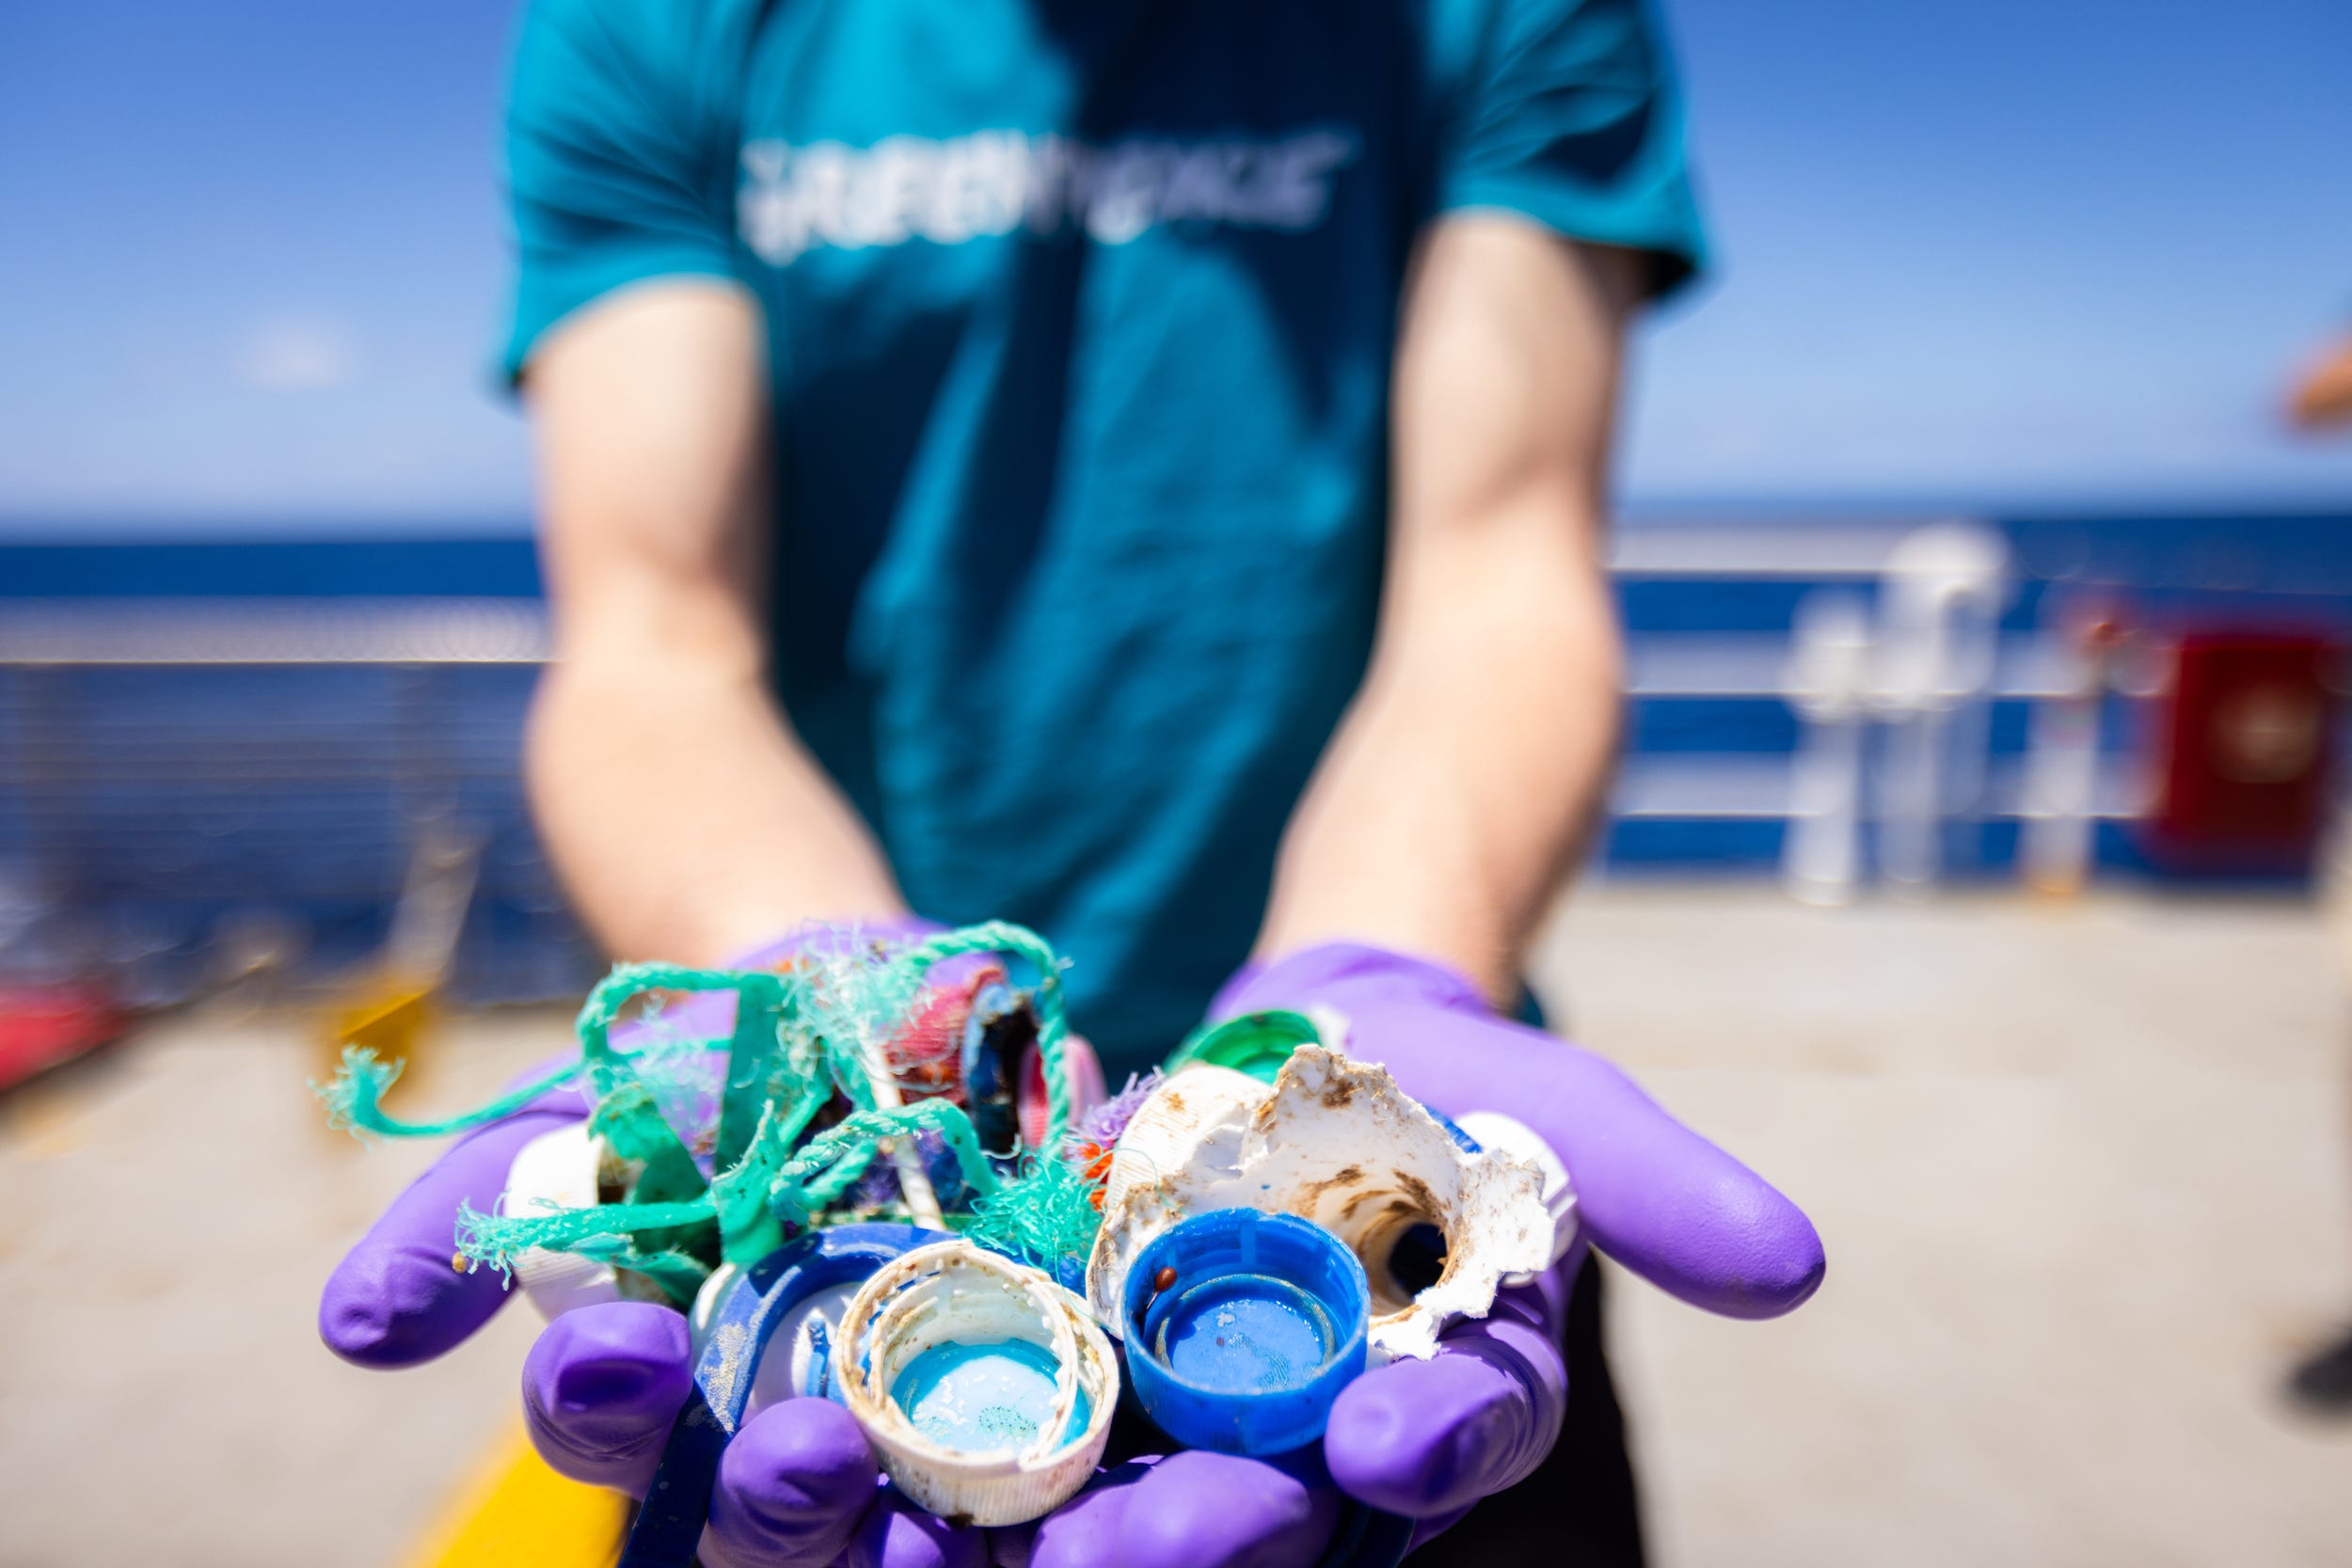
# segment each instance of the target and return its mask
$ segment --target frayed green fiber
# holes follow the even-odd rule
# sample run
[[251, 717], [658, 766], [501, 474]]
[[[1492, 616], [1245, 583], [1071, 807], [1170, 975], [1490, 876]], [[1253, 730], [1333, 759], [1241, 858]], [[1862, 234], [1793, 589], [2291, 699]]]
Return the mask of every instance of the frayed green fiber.
[[924, 1131], [937, 1132], [956, 1155], [961, 1169], [977, 1193], [991, 1193], [999, 1185], [961, 1107], [936, 1101], [905, 1107], [855, 1114], [809, 1141], [807, 1146], [779, 1164], [765, 1150], [781, 1148], [779, 1139], [755, 1138], [753, 1154], [695, 1196], [676, 1201], [628, 1202], [524, 1215], [486, 1214], [469, 1207], [460, 1212], [457, 1250], [470, 1261], [509, 1271], [514, 1255], [532, 1247], [579, 1252], [584, 1243], [678, 1229], [717, 1221], [734, 1254], [751, 1252], [738, 1238], [779, 1237], [783, 1223], [804, 1225], [832, 1205], [870, 1164], [885, 1140]]
[[834, 1202], [859, 1178], [887, 1138], [926, 1131], [938, 1132], [957, 1159], [959, 1168], [975, 1193], [984, 1195], [995, 1191], [1000, 1181], [980, 1149], [967, 1115], [960, 1106], [934, 1099], [898, 1108], [858, 1112], [816, 1136], [782, 1168], [777, 1188], [798, 1193], [807, 1213], [814, 1213]]
[[541, 1095], [573, 1078], [580, 1071], [578, 1063], [567, 1063], [471, 1112], [436, 1121], [410, 1123], [384, 1114], [379, 1101], [400, 1075], [404, 1063], [381, 1063], [373, 1048], [346, 1045], [337, 1075], [326, 1085], [310, 1085], [327, 1107], [329, 1128], [390, 1137], [424, 1137], [444, 1136], [469, 1131], [516, 1113]]
[[975, 1201], [973, 1218], [961, 1232], [967, 1239], [1055, 1274], [1063, 1259], [1089, 1256], [1103, 1220], [1093, 1204], [1094, 1188], [1060, 1159], [1031, 1155], [1018, 1178], [1000, 1183], [994, 1192]]
[[631, 1236], [641, 1232], [686, 1227], [711, 1220], [714, 1209], [707, 1196], [685, 1202], [598, 1205], [591, 1208], [558, 1209], [529, 1215], [487, 1214], [463, 1204], [457, 1217], [456, 1234], [457, 1252], [472, 1262], [510, 1272], [514, 1256], [534, 1247], [562, 1251], [580, 1251], [581, 1243]]

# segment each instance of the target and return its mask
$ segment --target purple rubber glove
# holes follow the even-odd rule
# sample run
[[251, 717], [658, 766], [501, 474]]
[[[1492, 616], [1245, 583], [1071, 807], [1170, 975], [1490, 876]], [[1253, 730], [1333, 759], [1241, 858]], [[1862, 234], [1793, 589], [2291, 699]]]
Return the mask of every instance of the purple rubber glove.
[[1010, 1532], [999, 1532], [998, 1560], [1032, 1568], [1302, 1568], [1318, 1560], [1333, 1534], [1343, 1505], [1309, 1450], [1276, 1464], [1204, 1451], [1144, 1458], [1100, 1471], [1085, 1492], [1036, 1525], [1025, 1557], [1007, 1548]]
[[[1582, 1256], [1581, 1246], [1531, 1284], [1502, 1291], [1487, 1318], [1451, 1324], [1430, 1361], [1401, 1360], [1363, 1375], [1340, 1395], [1321, 1447], [1267, 1462], [1196, 1451], [1114, 1466], [1026, 1536], [995, 1531], [995, 1560], [1018, 1568], [1302, 1568], [1321, 1558], [1342, 1518], [1341, 1490], [1368, 1505], [1420, 1521], [1416, 1545], [1461, 1517], [1472, 1504], [1532, 1475], [1559, 1437], [1568, 1382], [1559, 1345], [1569, 1286]], [[1793, 1308], [1818, 1287], [1823, 1268], [1820, 1241], [1800, 1212], [1753, 1174], [1668, 1117], [1610, 1065], [1549, 1037], [1497, 1018], [1469, 983], [1437, 967], [1353, 946], [1320, 949], [1238, 978], [1219, 998], [1212, 1017], [1278, 1007], [1331, 1009], [1347, 1019], [1350, 1052], [1386, 1064], [1407, 1091], [1447, 1114], [1499, 1110], [1533, 1129], [1563, 1158], [1576, 1189], [1583, 1236], [1683, 1298], [1730, 1315], [1760, 1317]]]
[[[485, 1212], [496, 1208], [516, 1152], [530, 1140], [588, 1114], [580, 1092], [564, 1088], [464, 1139], [397, 1198], [329, 1276], [319, 1309], [320, 1332], [328, 1348], [358, 1365], [389, 1369], [414, 1365], [446, 1353], [475, 1332], [509, 1295], [496, 1270], [459, 1274], [453, 1266], [455, 1215], [462, 1202]], [[880, 1515], [888, 1497], [864, 1435], [845, 1410], [826, 1401], [798, 1398], [756, 1413], [730, 1443], [721, 1465], [700, 1558], [710, 1568], [818, 1568], [850, 1553], [855, 1561], [893, 1568], [979, 1568], [980, 1533], [930, 1531]], [[659, 1305], [616, 1301], [566, 1313], [548, 1325], [527, 1356], [522, 1382], [526, 1424], [534, 1446], [552, 1468], [576, 1480], [643, 1495], [691, 1386], [690, 1338], [683, 1315]], [[942, 927], [912, 920], [867, 927], [884, 937], [921, 937]], [[751, 957], [746, 965], [778, 962], [795, 951], [789, 941]], [[725, 997], [687, 1003], [687, 1007], [732, 1006]]]
[[1210, 1016], [1315, 1007], [1343, 1017], [1350, 1053], [1386, 1066], [1405, 1090], [1447, 1116], [1498, 1111], [1536, 1132], [1568, 1169], [1580, 1223], [1578, 1245], [1534, 1284], [1502, 1291], [1487, 1318], [1452, 1324], [1431, 1361], [1402, 1360], [1360, 1377], [1335, 1402], [1323, 1458], [1337, 1486], [1372, 1506], [1423, 1521], [1416, 1544], [1451, 1524], [1479, 1499], [1531, 1475], [1558, 1437], [1568, 1391], [1558, 1340], [1569, 1286], [1587, 1242], [1683, 1300], [1724, 1315], [1761, 1319], [1794, 1309], [1818, 1289], [1826, 1267], [1818, 1233], [1793, 1204], [1738, 1162], [1671, 1117], [1610, 1063], [1535, 1030], [1498, 1018], [1470, 982], [1438, 966], [1361, 946], [1335, 943], [1243, 973], [1219, 994]]
[[[1796, 1307], [1821, 1285], [1820, 1238], [1787, 1197], [1666, 1114], [1605, 1060], [1495, 1016], [1475, 987], [1438, 967], [1365, 947], [1321, 947], [1268, 968], [1247, 971], [1216, 999], [1211, 1017], [1316, 1006], [1346, 1018], [1349, 1053], [1385, 1065], [1410, 1095], [1449, 1115], [1496, 1109], [1536, 1131], [1570, 1170], [1583, 1238], [1681, 1298], [1732, 1317], [1770, 1317]], [[1559, 1336], [1581, 1246], [1532, 1284], [1502, 1291], [1487, 1317], [1448, 1327], [1431, 1361], [1397, 1361], [1357, 1379], [1335, 1402], [1321, 1450], [1264, 1463], [1198, 1452], [1114, 1469], [1036, 1529], [1029, 1568], [1122, 1563], [1122, 1568], [1304, 1568], [1321, 1558], [1339, 1521], [1339, 1492], [1420, 1523], [1416, 1545], [1460, 1518], [1479, 1500], [1530, 1477], [1557, 1442], [1570, 1390]]]
[[1440, 1336], [1437, 1355], [1426, 1361], [1401, 1358], [1355, 1381], [1335, 1402], [1324, 1443], [1325, 1461], [1336, 1485], [1375, 1508], [1424, 1522], [1416, 1544], [1451, 1524], [1479, 1499], [1523, 1481], [1542, 1463], [1559, 1435], [1565, 1411], [1567, 1381], [1560, 1342], [1569, 1288], [1582, 1257], [1581, 1249], [1529, 1285], [1503, 1290], [1485, 1319], [1457, 1322]]
[[1386, 1066], [1406, 1091], [1451, 1117], [1481, 1110], [1509, 1116], [1540, 1135], [1570, 1172], [1582, 1238], [1619, 1263], [1690, 1304], [1733, 1318], [1769, 1318], [1802, 1305], [1820, 1284], [1825, 1265], [1820, 1238], [1802, 1212], [1751, 1170], [1666, 1114], [1614, 1065], [1536, 1030], [1498, 1018], [1470, 981], [1438, 965], [1355, 944], [1331, 944], [1242, 973], [1216, 999], [1213, 1018], [1275, 1008], [1324, 1007], [1345, 1020], [1349, 1053]]
[[1036, 1526], [1025, 1557], [1008, 1548], [1009, 1532], [997, 1532], [996, 1560], [1024, 1568], [1306, 1568], [1321, 1560], [1342, 1520], [1343, 1490], [1375, 1508], [1421, 1520], [1415, 1544], [1454, 1521], [1477, 1499], [1525, 1478], [1548, 1454], [1565, 1414], [1566, 1377], [1557, 1342], [1568, 1275], [1554, 1270], [1531, 1285], [1502, 1292], [1488, 1319], [1452, 1324], [1431, 1361], [1402, 1360], [1361, 1376], [1340, 1395], [1323, 1444], [1269, 1461], [1198, 1451], [1134, 1462], [1103, 1471], [1083, 1494]]

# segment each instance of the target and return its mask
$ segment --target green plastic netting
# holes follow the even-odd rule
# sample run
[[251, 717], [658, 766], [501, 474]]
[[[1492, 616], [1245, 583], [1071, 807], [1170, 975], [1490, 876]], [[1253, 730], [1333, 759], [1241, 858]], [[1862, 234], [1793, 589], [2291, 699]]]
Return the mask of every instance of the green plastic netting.
[[[381, 1103], [399, 1070], [362, 1047], [347, 1048], [336, 1079], [319, 1089], [332, 1124], [366, 1135], [425, 1137], [457, 1134], [513, 1115], [550, 1089], [577, 1083], [593, 1102], [590, 1126], [631, 1177], [619, 1202], [511, 1215], [461, 1211], [454, 1242], [466, 1263], [509, 1270], [516, 1255], [532, 1247], [580, 1254], [644, 1275], [683, 1306], [720, 1259], [746, 1265], [773, 1249], [791, 1231], [875, 1215], [855, 1208], [858, 1180], [896, 1141], [933, 1133], [962, 1180], [946, 1223], [978, 1242], [1050, 1270], [1089, 1250], [1101, 1219], [1063, 1155], [1071, 1116], [1060, 958], [1033, 931], [992, 922], [910, 942], [875, 940], [852, 928], [825, 928], [801, 944], [800, 955], [784, 972], [701, 970], [660, 964], [620, 965], [590, 993], [577, 1020], [580, 1056], [465, 1115], [423, 1122], [390, 1117]], [[877, 1076], [887, 1072], [885, 1045], [919, 1002], [927, 972], [940, 960], [970, 953], [1009, 954], [1034, 969], [1038, 1043], [1049, 1105], [1044, 1143], [1001, 1164], [980, 1148], [965, 1110], [945, 1098], [878, 1104]], [[734, 1010], [723, 1037], [708, 1037], [713, 1012], [690, 1001], [707, 992], [733, 993]], [[627, 1047], [612, 1037], [625, 1017], [634, 1021]]]

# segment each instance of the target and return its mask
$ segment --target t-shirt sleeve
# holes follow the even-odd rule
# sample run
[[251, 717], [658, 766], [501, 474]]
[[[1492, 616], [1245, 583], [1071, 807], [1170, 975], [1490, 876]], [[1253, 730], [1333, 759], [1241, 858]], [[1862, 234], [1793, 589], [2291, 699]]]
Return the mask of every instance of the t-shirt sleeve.
[[695, 24], [700, 7], [678, 0], [530, 0], [516, 39], [506, 110], [505, 167], [516, 261], [511, 316], [501, 358], [507, 379], [518, 377], [537, 342], [557, 323], [616, 288], [663, 276], [733, 277], [730, 149], [703, 82], [718, 60]]
[[1691, 277], [1705, 261], [1703, 230], [1690, 183], [1679, 100], [1666, 44], [1645, 0], [1488, 0], [1470, 15], [1476, 36], [1463, 40], [1465, 61], [1438, 155], [1437, 207], [1440, 212], [1492, 207], [1518, 213], [1568, 238], [1640, 250], [1651, 257], [1650, 292], [1663, 294]]

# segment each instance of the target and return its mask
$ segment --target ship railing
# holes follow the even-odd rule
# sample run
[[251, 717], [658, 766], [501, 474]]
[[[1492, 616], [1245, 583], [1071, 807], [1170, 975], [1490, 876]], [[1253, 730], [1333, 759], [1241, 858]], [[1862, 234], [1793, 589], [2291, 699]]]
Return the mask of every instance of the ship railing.
[[[1855, 895], [1869, 867], [1898, 895], [1923, 895], [1940, 882], [1945, 825], [2008, 818], [2024, 823], [2019, 863], [2029, 879], [2051, 888], [2079, 887], [2090, 872], [2095, 822], [2144, 816], [2150, 791], [2137, 768], [2102, 753], [2100, 713], [2106, 695], [2153, 696], [2158, 683], [2060, 626], [2004, 634], [1999, 624], [2013, 587], [2010, 551], [2000, 532], [1965, 519], [1883, 524], [1658, 526], [1624, 530], [1614, 542], [1610, 567], [1620, 582], [1792, 582], [1811, 585], [1788, 633], [1648, 632], [1629, 638], [1628, 691], [1635, 700], [1762, 699], [1786, 703], [1798, 720], [1798, 742], [1788, 754], [1638, 752], [1625, 763], [1610, 801], [1614, 818], [1784, 821], [1781, 877], [1791, 895], [1813, 903], [1841, 903]], [[2022, 758], [1991, 756], [1989, 721], [1993, 703], [2028, 704], [2027, 745]]]

